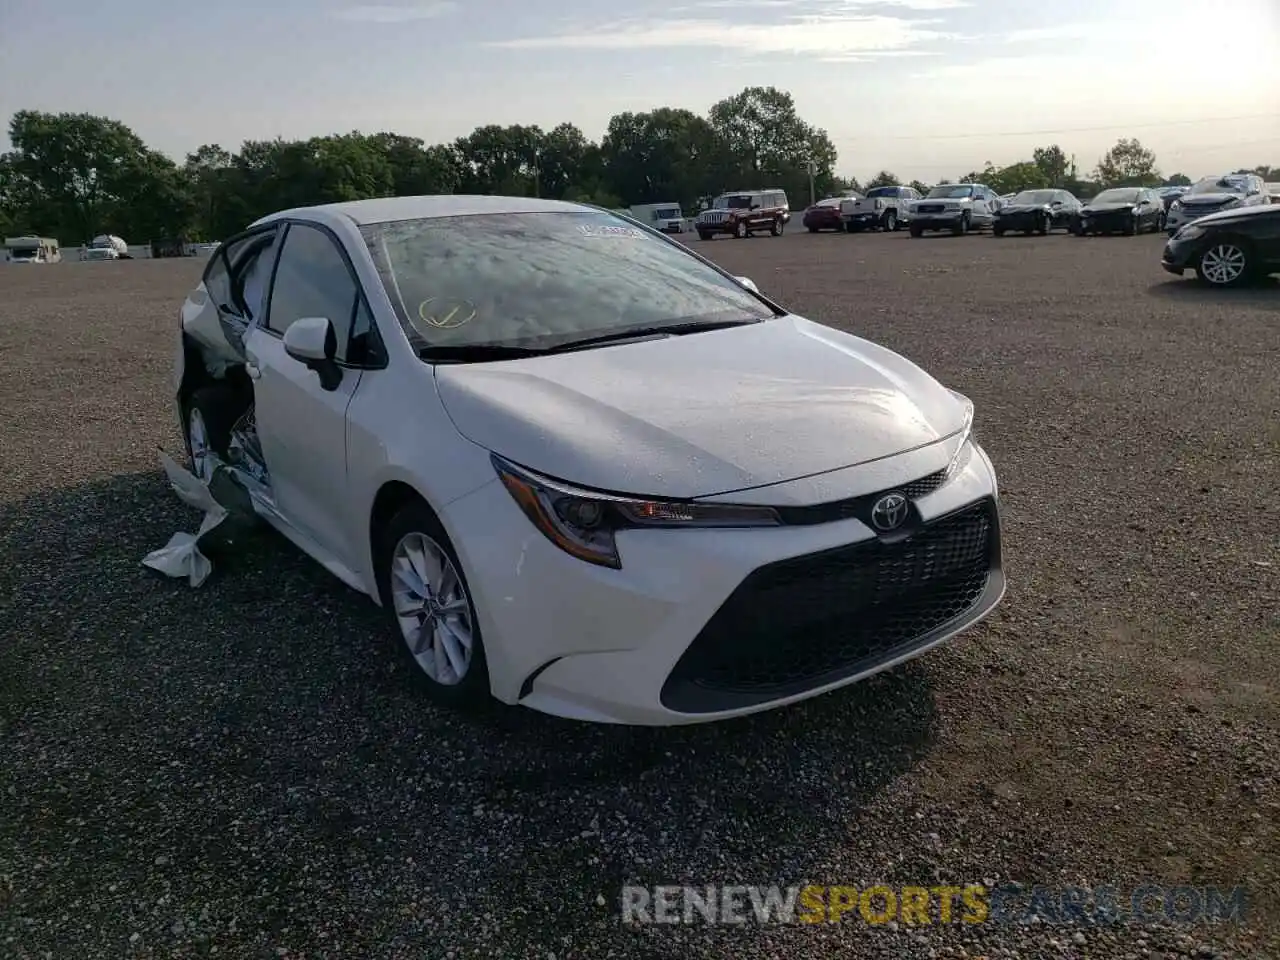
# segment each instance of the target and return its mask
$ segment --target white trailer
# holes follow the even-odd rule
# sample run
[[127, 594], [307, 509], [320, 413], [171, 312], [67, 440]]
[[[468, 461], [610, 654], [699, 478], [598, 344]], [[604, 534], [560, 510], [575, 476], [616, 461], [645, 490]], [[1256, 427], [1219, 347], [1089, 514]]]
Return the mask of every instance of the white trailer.
[[628, 214], [635, 219], [660, 231], [671, 233], [680, 233], [685, 231], [685, 219], [679, 204], [675, 202], [635, 205], [629, 208]]
[[6, 262], [17, 263], [55, 263], [61, 261], [61, 251], [57, 239], [32, 236], [6, 238], [4, 242], [4, 258]]

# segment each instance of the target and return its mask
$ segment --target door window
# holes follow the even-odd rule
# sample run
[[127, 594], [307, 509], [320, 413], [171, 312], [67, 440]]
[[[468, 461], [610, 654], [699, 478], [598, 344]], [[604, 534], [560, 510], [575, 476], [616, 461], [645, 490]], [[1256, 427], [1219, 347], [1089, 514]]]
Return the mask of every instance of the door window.
[[266, 276], [271, 262], [270, 253], [274, 246], [275, 229], [253, 232], [222, 245], [207, 267], [204, 276], [205, 287], [219, 312], [252, 320], [261, 308]]
[[271, 291], [267, 328], [280, 335], [295, 321], [302, 318], [325, 317], [330, 321], [336, 335], [337, 349], [336, 360], [347, 362], [354, 315], [359, 297], [358, 285], [336, 242], [323, 229], [303, 224], [291, 224], [285, 236]]

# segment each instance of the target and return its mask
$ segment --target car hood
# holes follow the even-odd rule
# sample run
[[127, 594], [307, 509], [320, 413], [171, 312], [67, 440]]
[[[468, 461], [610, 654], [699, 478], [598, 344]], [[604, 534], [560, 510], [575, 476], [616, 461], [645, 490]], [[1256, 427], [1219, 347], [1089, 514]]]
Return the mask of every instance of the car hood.
[[1132, 201], [1125, 202], [1117, 202], [1097, 204], [1086, 204], [1083, 209], [1087, 212], [1097, 213], [1118, 212], [1133, 209], [1137, 204]]
[[1193, 196], [1182, 195], [1179, 199], [1184, 207], [1207, 206], [1214, 206], [1234, 200], [1241, 200], [1245, 199], [1239, 194], [1228, 192], [1222, 193], [1204, 193]]
[[972, 204], [973, 197], [959, 197], [957, 198], [924, 198], [918, 201], [913, 201], [913, 203], [920, 204]]
[[1007, 203], [1002, 205], [998, 212], [1001, 214], [1021, 214], [1044, 211], [1049, 208], [1047, 204], [1011, 204]]
[[964, 427], [965, 408], [956, 396], [911, 362], [877, 345], [793, 315], [752, 325], [526, 359], [477, 364], [437, 365], [436, 379], [444, 407], [464, 437], [519, 464], [561, 480], [604, 491], [675, 498], [710, 496], [811, 476], [909, 451], [948, 437]]

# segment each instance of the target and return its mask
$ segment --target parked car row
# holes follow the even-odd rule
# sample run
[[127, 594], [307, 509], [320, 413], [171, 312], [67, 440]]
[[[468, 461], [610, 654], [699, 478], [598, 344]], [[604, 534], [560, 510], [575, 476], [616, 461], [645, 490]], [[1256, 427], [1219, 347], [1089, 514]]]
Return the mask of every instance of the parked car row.
[[939, 184], [924, 195], [908, 186], [877, 187], [863, 196], [856, 194], [825, 198], [806, 209], [802, 221], [809, 231], [833, 230], [853, 233], [869, 230], [895, 231], [905, 227], [914, 238], [935, 230], [960, 235], [989, 228], [996, 237], [1010, 232], [1045, 235], [1058, 229], [1080, 236], [1112, 234], [1134, 235], [1165, 230], [1171, 237], [1183, 226], [1215, 212], [1271, 204], [1270, 187], [1254, 174], [1231, 174], [1206, 178], [1189, 187], [1118, 187], [1105, 190], [1086, 202], [1062, 188], [1032, 189], [1001, 196], [982, 183]]

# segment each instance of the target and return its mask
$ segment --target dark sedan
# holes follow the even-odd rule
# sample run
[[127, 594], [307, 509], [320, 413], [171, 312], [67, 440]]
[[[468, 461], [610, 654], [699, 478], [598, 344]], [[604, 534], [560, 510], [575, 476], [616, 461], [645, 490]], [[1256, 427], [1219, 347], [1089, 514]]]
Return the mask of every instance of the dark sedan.
[[1027, 234], [1036, 233], [1043, 235], [1054, 229], [1063, 229], [1075, 233], [1079, 227], [1080, 201], [1068, 191], [1056, 189], [1036, 189], [1023, 191], [1002, 203], [995, 215], [993, 230], [995, 236], [1000, 236], [1009, 231], [1020, 231]]
[[847, 197], [833, 197], [822, 200], [810, 206], [804, 211], [803, 224], [809, 232], [816, 232], [827, 229], [843, 231], [844, 225], [840, 215], [840, 206], [843, 199], [859, 199], [858, 195], [854, 194]]
[[1146, 188], [1112, 188], [1102, 192], [1082, 206], [1077, 231], [1078, 235], [1119, 233], [1132, 236], [1146, 231], [1159, 232], [1164, 229], [1165, 215], [1163, 203], [1153, 190]]
[[1280, 273], [1280, 205], [1259, 205], [1228, 210], [1201, 218], [1182, 227], [1166, 244], [1161, 265], [1168, 272], [1181, 275], [1188, 269], [1194, 269], [1202, 282], [1217, 287], [1230, 287], [1242, 285], [1267, 274]]

